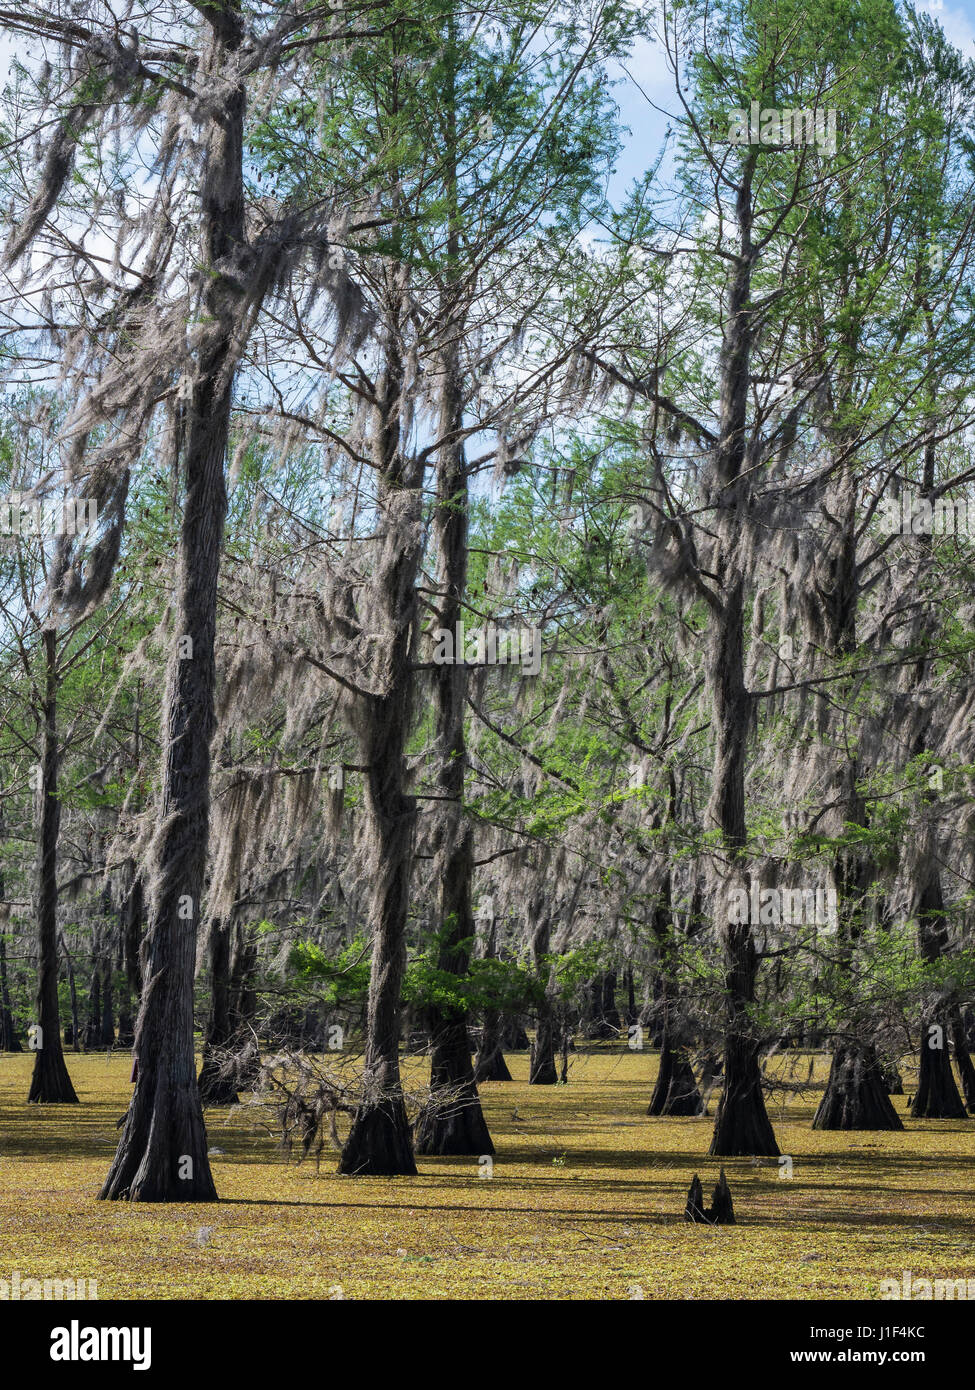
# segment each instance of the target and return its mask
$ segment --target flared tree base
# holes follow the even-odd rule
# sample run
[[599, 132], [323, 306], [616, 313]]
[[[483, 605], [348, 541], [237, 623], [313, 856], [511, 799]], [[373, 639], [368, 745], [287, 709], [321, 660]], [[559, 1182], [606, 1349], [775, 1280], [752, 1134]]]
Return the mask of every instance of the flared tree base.
[[350, 1132], [342, 1151], [337, 1172], [349, 1176], [415, 1176], [417, 1172], [412, 1143], [412, 1135], [403, 1100], [399, 1097], [389, 1097], [380, 1101], [361, 1105], [356, 1112]]
[[133, 1202], [214, 1202], [218, 1199], [208, 1159], [206, 1131], [195, 1076], [190, 1085], [178, 1087], [143, 1071], [137, 1080], [117, 1152], [99, 1197], [103, 1200], [125, 1200]]
[[834, 1050], [827, 1086], [813, 1121], [813, 1130], [856, 1130], [901, 1131], [903, 1125], [889, 1098], [880, 1066], [871, 1049], [852, 1045], [841, 1045]]
[[201, 1102], [204, 1108], [223, 1107], [239, 1104], [238, 1081], [236, 1074], [228, 1070], [227, 1065], [219, 1063], [211, 1057], [205, 1057], [198, 1080], [198, 1085]]
[[421, 1112], [414, 1129], [414, 1151], [418, 1155], [473, 1156], [493, 1155], [495, 1151], [483, 1114], [476, 1087], [471, 1085], [463, 1088], [456, 1097], [440, 1105], [432, 1100]]
[[488, 1056], [478, 1053], [475, 1065], [475, 1080], [477, 1084], [488, 1081], [501, 1082], [507, 1082], [513, 1080], [502, 1051], [498, 1049]]
[[558, 1083], [558, 1075], [555, 1062], [554, 1052], [551, 1047], [543, 1047], [533, 1044], [530, 1053], [529, 1076], [529, 1085], [553, 1085]]
[[35, 1053], [35, 1062], [28, 1097], [28, 1104], [75, 1104], [79, 1102], [68, 1072], [60, 1049], [42, 1048]]
[[681, 1117], [699, 1115], [702, 1110], [702, 1099], [690, 1062], [682, 1051], [665, 1049], [661, 1056], [657, 1082], [646, 1114], [653, 1117], [668, 1115]]
[[735, 1054], [725, 1054], [725, 1081], [716, 1116], [714, 1133], [709, 1151], [711, 1156], [755, 1156], [778, 1157], [780, 1153], [765, 1105], [758, 1057], [739, 1048]]
[[[967, 1118], [966, 1108], [955, 1081], [951, 1066], [950, 1055], [946, 1047], [940, 1049], [928, 1047], [923, 1040], [920, 1060], [918, 1086], [910, 1111], [911, 1118], [940, 1119], [958, 1119]], [[922, 1040], [927, 1038], [927, 1030], [922, 1028]]]

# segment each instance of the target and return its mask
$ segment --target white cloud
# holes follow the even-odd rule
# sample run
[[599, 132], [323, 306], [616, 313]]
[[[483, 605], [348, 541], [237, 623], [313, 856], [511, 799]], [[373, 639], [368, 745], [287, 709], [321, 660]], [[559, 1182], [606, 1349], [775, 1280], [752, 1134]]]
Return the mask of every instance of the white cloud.
[[921, 0], [917, 7], [922, 12], [928, 11], [941, 25], [949, 41], [959, 49], [968, 58], [975, 58], [972, 48], [975, 43], [975, 17], [963, 8], [946, 5], [942, 8], [939, 4]]

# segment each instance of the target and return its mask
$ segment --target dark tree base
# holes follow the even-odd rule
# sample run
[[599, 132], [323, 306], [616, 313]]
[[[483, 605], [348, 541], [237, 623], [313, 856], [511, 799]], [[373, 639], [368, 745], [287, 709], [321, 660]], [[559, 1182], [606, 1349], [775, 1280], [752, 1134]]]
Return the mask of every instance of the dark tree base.
[[505, 1051], [529, 1051], [531, 1044], [528, 1035], [523, 1025], [518, 1019], [503, 1019], [502, 1026], [502, 1045]]
[[956, 1010], [952, 1025], [952, 1033], [955, 1059], [960, 1076], [965, 1103], [969, 1112], [975, 1114], [975, 1069], [968, 1048], [965, 1031], [960, 1012]]
[[444, 1105], [438, 1106], [433, 1102], [426, 1106], [419, 1116], [414, 1129], [414, 1152], [419, 1155], [470, 1156], [492, 1155], [495, 1151], [483, 1114], [476, 1088], [472, 1083]]
[[376, 1103], [360, 1106], [355, 1115], [351, 1129], [341, 1154], [337, 1171], [347, 1176], [417, 1176], [411, 1131], [402, 1097], [389, 1097]]
[[755, 1156], [778, 1157], [780, 1152], [765, 1105], [758, 1059], [756, 1054], [740, 1049], [725, 1055], [725, 1081], [716, 1116], [714, 1133], [709, 1151], [711, 1156]]
[[881, 1068], [881, 1073], [884, 1085], [888, 1095], [904, 1095], [903, 1077], [898, 1067], [893, 1063]]
[[217, 1067], [208, 1068], [204, 1062], [198, 1082], [201, 1102], [204, 1108], [226, 1107], [239, 1104], [238, 1089], [232, 1080], [221, 1076]]
[[665, 1049], [661, 1056], [657, 1081], [647, 1112], [648, 1116], [695, 1116], [701, 1114], [702, 1100], [690, 1062], [681, 1050]]
[[558, 1076], [552, 1047], [539, 1047], [533, 1045], [530, 1052], [529, 1085], [553, 1085], [558, 1083]]
[[36, 1051], [34, 1069], [28, 1096], [28, 1104], [73, 1104], [79, 1102], [65, 1064], [60, 1046], [40, 1048]]
[[712, 1224], [736, 1224], [732, 1198], [723, 1166], [720, 1171], [720, 1175], [712, 1196], [712, 1203], [709, 1214]]
[[478, 1156], [494, 1154], [494, 1149], [483, 1114], [472, 1067], [466, 1020], [455, 1016], [435, 1015], [432, 1021], [431, 1095], [417, 1120], [414, 1131], [414, 1152], [426, 1155]]
[[889, 1098], [879, 1064], [872, 1049], [850, 1045], [840, 1045], [834, 1050], [827, 1086], [813, 1121], [813, 1130], [857, 1130], [902, 1131], [903, 1125]]
[[126, 1200], [134, 1202], [214, 1202], [218, 1201], [207, 1154], [207, 1137], [194, 1076], [190, 1085], [177, 1087], [143, 1069], [139, 1074], [117, 1152], [99, 1198], [103, 1200]]
[[935, 1049], [928, 1045], [928, 1027], [932, 1019], [923, 1024], [918, 1086], [910, 1111], [912, 1118], [952, 1119], [967, 1118], [967, 1113], [953, 1075], [946, 1036], [942, 1035], [944, 1046]]
[[475, 1066], [475, 1080], [477, 1084], [490, 1081], [499, 1082], [505, 1082], [513, 1080], [502, 1051], [498, 1049], [489, 1056], [478, 1055]]

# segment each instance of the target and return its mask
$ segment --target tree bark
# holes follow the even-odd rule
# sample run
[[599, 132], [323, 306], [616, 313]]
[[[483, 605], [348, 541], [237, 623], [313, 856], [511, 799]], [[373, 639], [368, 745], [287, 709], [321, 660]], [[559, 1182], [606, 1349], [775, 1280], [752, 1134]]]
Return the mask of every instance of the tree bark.
[[969, 1051], [960, 1009], [956, 1005], [951, 1014], [951, 1032], [955, 1059], [961, 1080], [966, 1107], [971, 1114], [975, 1114], [975, 1069]]
[[[202, 305], [209, 322], [201, 343], [184, 424], [183, 455], [185, 494], [175, 588], [175, 643], [168, 666], [162, 735], [162, 784], [153, 859], [145, 964], [146, 980], [136, 1027], [136, 1082], [119, 1147], [100, 1196], [135, 1201], [215, 1201], [216, 1193], [207, 1156], [207, 1138], [196, 1075], [193, 1022], [193, 985], [209, 826], [210, 745], [215, 725], [214, 700], [217, 584], [226, 501], [224, 471], [237, 351], [239, 284], [218, 268], [230, 264], [245, 244], [242, 162], [245, 95], [241, 81], [228, 87], [219, 111], [209, 121], [201, 195], [205, 273]], [[240, 13], [233, 0], [217, 0], [203, 11], [212, 30], [199, 75], [205, 84], [208, 72], [225, 84], [244, 33]]]
[[881, 1066], [871, 1045], [855, 1040], [838, 1040], [834, 1046], [828, 1083], [813, 1121], [813, 1130], [871, 1130], [894, 1131], [904, 1128], [891, 1102], [885, 1085]]
[[[754, 1034], [750, 1011], [755, 999], [758, 957], [749, 923], [722, 923], [725, 964], [726, 1023], [724, 1051], [723, 1084], [709, 1153], [718, 1156], [756, 1155], [777, 1157], [779, 1152], [765, 1106], [760, 1065], [760, 1045]], [[713, 720], [716, 736], [712, 820], [719, 824], [727, 851], [736, 858], [745, 843], [744, 786], [744, 756], [747, 721], [747, 695], [743, 681], [743, 586], [740, 578], [729, 579], [725, 587], [723, 610], [718, 619], [712, 666], [715, 685]]]
[[[462, 659], [434, 667], [438, 771], [436, 792], [442, 798], [434, 848], [434, 879], [439, 885], [436, 915], [439, 946], [437, 967], [461, 980], [468, 974], [476, 929], [472, 909], [473, 831], [464, 809], [464, 785], [467, 757], [464, 728], [468, 670]], [[466, 460], [463, 444], [463, 402], [457, 344], [463, 329], [462, 316], [451, 292], [443, 315], [446, 344], [443, 356], [437, 496], [434, 524], [440, 558], [441, 590], [438, 606], [438, 627], [453, 632], [462, 619], [467, 585], [469, 507]], [[463, 1009], [428, 1008], [427, 1021], [431, 1037], [431, 1100], [419, 1117], [415, 1129], [415, 1149], [419, 1154], [490, 1155], [495, 1151], [482, 1111], [470, 1054], [467, 1015]], [[459, 253], [454, 226], [448, 237], [448, 259], [452, 267]], [[452, 90], [447, 97], [449, 131], [453, 130]]]
[[[966, 1109], [958, 1090], [951, 1067], [950, 1041], [952, 1021], [952, 1001], [935, 1001], [922, 1016], [918, 1084], [911, 1108], [911, 1118], [967, 1119]], [[920, 895], [918, 906], [918, 934], [920, 953], [923, 960], [932, 964], [943, 956], [947, 944], [947, 929], [944, 916], [944, 904], [940, 875], [936, 867], [931, 867]]]
[[699, 1115], [702, 1109], [702, 1102], [682, 1034], [682, 1011], [674, 975], [674, 956], [671, 878], [668, 872], [662, 882], [660, 900], [655, 909], [652, 924], [658, 947], [661, 986], [660, 1015], [662, 1019], [658, 1076], [647, 1112], [651, 1116], [673, 1115], [682, 1116]]
[[550, 948], [550, 919], [540, 891], [533, 895], [530, 908], [530, 916], [533, 923], [531, 945], [537, 975], [544, 988], [537, 1004], [535, 1038], [531, 1045], [529, 1067], [529, 1085], [555, 1085], [558, 1081], [555, 1054], [554, 1011], [550, 994], [551, 982], [551, 967], [545, 959]]
[[[6, 952], [6, 937], [0, 929], [0, 1052], [17, 1053], [23, 1050], [15, 1030], [9, 993]], [[0, 878], [0, 898], [2, 898], [2, 878]]]
[[[708, 658], [715, 751], [707, 823], [720, 831], [723, 854], [738, 878], [746, 842], [744, 786], [746, 742], [752, 701], [744, 681], [744, 620], [745, 578], [737, 549], [747, 495], [742, 478], [746, 444], [752, 337], [751, 279], [755, 257], [752, 239], [754, 155], [747, 155], [736, 195], [737, 249], [728, 280], [724, 335], [719, 363], [720, 416], [710, 499], [714, 508], [716, 537], [711, 568], [717, 580], [717, 596], [712, 606]], [[724, 950], [726, 1002], [723, 1088], [709, 1153], [726, 1157], [741, 1154], [777, 1156], [779, 1152], [764, 1103], [758, 1047], [749, 1013], [754, 1002], [758, 960], [750, 924], [718, 923]]]
[[232, 1027], [230, 1011], [231, 924], [223, 919], [216, 919], [210, 922], [208, 943], [211, 996], [203, 1047], [203, 1063], [198, 1082], [202, 1104], [206, 1107], [235, 1105], [239, 1101], [236, 1078], [227, 1072], [225, 1051], [232, 1037]]
[[[499, 1009], [487, 1007], [483, 1010], [481, 1036], [475, 1064], [475, 1080], [478, 1085], [485, 1081], [512, 1081], [503, 1052], [503, 1037], [502, 1016]], [[496, 959], [496, 926], [492, 917], [488, 930], [484, 954], [487, 959]]]
[[38, 932], [38, 969], [37, 1012], [40, 1034], [35, 1036], [35, 1063], [28, 1098], [29, 1103], [77, 1103], [78, 1099], [68, 1074], [62, 1050], [58, 993], [57, 860], [61, 810], [58, 791], [59, 757], [57, 722], [58, 673], [57, 668], [57, 635], [52, 627], [43, 630], [45, 672], [40, 799], [40, 827], [37, 862], [36, 901]]
[[[400, 1005], [416, 816], [416, 799], [407, 794], [406, 752], [412, 717], [414, 644], [418, 621], [416, 583], [420, 560], [419, 483], [416, 463], [407, 463], [400, 434], [404, 370], [398, 333], [393, 325], [386, 336], [384, 374], [377, 386], [379, 423], [375, 451], [378, 479], [378, 541], [370, 591], [370, 628], [383, 634], [382, 648], [376, 652], [377, 677], [375, 693], [357, 696], [356, 725], [365, 766], [365, 800], [374, 869], [370, 911], [372, 950], [362, 1094], [337, 1169], [342, 1174], [367, 1176], [416, 1175], [412, 1135], [401, 1086], [399, 1061]], [[393, 291], [390, 316], [397, 325], [402, 307]]]

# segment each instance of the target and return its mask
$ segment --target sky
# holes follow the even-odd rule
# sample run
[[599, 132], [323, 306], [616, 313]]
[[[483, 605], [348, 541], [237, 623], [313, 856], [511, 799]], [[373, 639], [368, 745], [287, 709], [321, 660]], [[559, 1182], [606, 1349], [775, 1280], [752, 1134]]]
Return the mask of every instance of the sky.
[[[653, 161], [661, 146], [667, 125], [667, 117], [658, 108], [677, 112], [672, 83], [661, 47], [641, 39], [625, 65], [614, 64], [610, 74], [621, 82], [613, 91], [622, 121], [629, 129], [625, 147], [617, 162], [616, 172], [609, 185], [612, 199], [617, 204], [635, 178], [639, 177]], [[915, 8], [929, 13], [942, 25], [949, 40], [968, 58], [975, 60], [975, 0], [915, 0]]]

